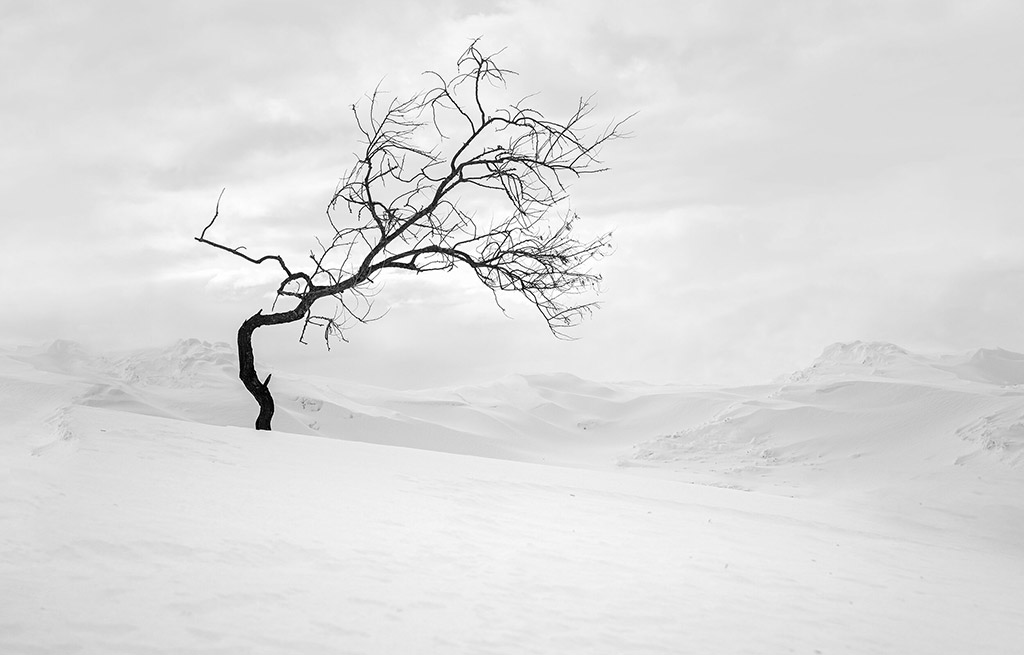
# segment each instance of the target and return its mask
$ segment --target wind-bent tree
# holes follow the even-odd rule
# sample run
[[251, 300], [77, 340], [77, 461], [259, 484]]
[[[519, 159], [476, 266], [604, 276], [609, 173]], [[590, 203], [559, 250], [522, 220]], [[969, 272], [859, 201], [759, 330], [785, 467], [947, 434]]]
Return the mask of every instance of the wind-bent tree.
[[[588, 99], [580, 99], [573, 112], [562, 122], [551, 120], [527, 104], [528, 99], [491, 109], [485, 96], [502, 88], [512, 72], [496, 65], [493, 55], [483, 55], [475, 42], [458, 59], [456, 73], [449, 80], [436, 72], [426, 72], [435, 86], [406, 100], [388, 99], [378, 89], [367, 97], [368, 103], [351, 107], [364, 142], [355, 164], [339, 184], [326, 212], [334, 235], [311, 252], [305, 271], [288, 265], [280, 254], [250, 256], [240, 247], [229, 247], [207, 237], [220, 213], [220, 197], [213, 217], [196, 240], [258, 265], [267, 262], [278, 265], [283, 275], [271, 314], [259, 310], [243, 322], [237, 333], [240, 379], [260, 406], [256, 429], [270, 429], [274, 408], [269, 374], [262, 381], [255, 370], [252, 338], [256, 328], [302, 321], [301, 342], [311, 326], [322, 328], [327, 345], [353, 322], [369, 321], [375, 279], [393, 270], [421, 273], [467, 267], [497, 297], [497, 291], [519, 292], [537, 309], [557, 337], [591, 313], [596, 304], [582, 297], [596, 291], [600, 278], [589, 265], [609, 249], [609, 234], [578, 241], [573, 231], [576, 214], [567, 209], [569, 179], [604, 170], [597, 156], [602, 144], [622, 136], [623, 120], [595, 133], [584, 124], [593, 108]], [[335, 299], [331, 313], [314, 313], [314, 305], [323, 299]], [[276, 311], [277, 299], [295, 303], [290, 309]]]

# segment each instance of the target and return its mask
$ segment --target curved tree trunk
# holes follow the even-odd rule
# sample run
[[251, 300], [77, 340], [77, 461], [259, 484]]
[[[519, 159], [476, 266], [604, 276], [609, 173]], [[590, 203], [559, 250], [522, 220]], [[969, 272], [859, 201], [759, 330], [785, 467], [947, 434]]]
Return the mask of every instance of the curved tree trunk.
[[239, 377], [245, 387], [261, 407], [255, 423], [256, 430], [270, 430], [272, 417], [275, 409], [273, 397], [269, 390], [270, 374], [262, 382], [259, 378], [255, 369], [252, 337], [256, 328], [264, 324], [260, 319], [265, 317], [262, 312], [258, 312], [243, 323], [239, 329], [237, 339], [239, 363]]
[[261, 381], [255, 369], [252, 337], [256, 329], [263, 326], [293, 322], [304, 319], [313, 300], [305, 298], [291, 311], [269, 314], [263, 314], [261, 310], [244, 321], [238, 330], [237, 341], [239, 364], [239, 378], [258, 404], [260, 409], [255, 425], [256, 430], [271, 430], [271, 422], [275, 409], [274, 399], [269, 390], [270, 374]]

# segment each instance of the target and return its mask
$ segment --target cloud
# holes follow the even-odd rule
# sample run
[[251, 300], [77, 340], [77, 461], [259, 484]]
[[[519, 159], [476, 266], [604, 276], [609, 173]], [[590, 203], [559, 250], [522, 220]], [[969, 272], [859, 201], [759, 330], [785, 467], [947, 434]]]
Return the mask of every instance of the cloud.
[[[6, 3], [0, 13], [0, 75], [5, 79], [0, 114], [0, 192], [4, 199], [4, 243], [0, 266], [13, 312], [0, 325], [7, 335], [76, 337], [82, 333], [117, 341], [186, 336], [229, 340], [239, 320], [269, 302], [273, 272], [194, 243], [225, 186], [216, 239], [300, 263], [325, 229], [324, 207], [358, 145], [348, 105], [378, 84], [401, 95], [421, 89], [424, 68], [450, 70], [459, 51], [476, 35], [518, 73], [508, 91], [560, 117], [595, 91], [595, 127], [639, 111], [629, 124], [634, 138], [610, 143], [603, 154], [611, 170], [572, 186], [582, 234], [615, 230], [616, 253], [598, 265], [605, 278], [604, 307], [570, 344], [554, 341], [530, 308], [509, 300], [513, 321], [503, 317], [487, 292], [466, 276], [389, 279], [379, 301], [393, 308], [385, 321], [354, 330], [359, 346], [344, 351], [342, 368], [386, 383], [389, 370], [416, 369], [395, 379], [432, 381], [515, 370], [567, 369], [590, 376], [696, 380], [770, 376], [814, 356], [824, 344], [850, 337], [955, 346], [976, 341], [1024, 349], [1010, 329], [1017, 274], [1010, 264], [1024, 246], [1024, 224], [1018, 219], [1024, 170], [1018, 150], [1024, 91], [1006, 72], [1024, 53], [1017, 31], [1024, 9], [1016, 2], [649, 2], [642, 8], [609, 1], [482, 3], [459, 0], [419, 3], [394, 1], [370, 4], [307, 2], [180, 2], [158, 5], [108, 1], [72, 4]], [[291, 333], [269, 346], [285, 362], [295, 351]], [[298, 359], [319, 362], [312, 345]]]

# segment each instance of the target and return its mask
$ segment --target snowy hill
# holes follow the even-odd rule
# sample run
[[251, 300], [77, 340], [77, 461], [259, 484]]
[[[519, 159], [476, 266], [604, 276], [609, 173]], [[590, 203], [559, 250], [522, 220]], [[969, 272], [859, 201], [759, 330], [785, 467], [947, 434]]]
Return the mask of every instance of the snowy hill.
[[1024, 621], [1024, 356], [996, 349], [933, 357], [878, 343], [834, 344], [808, 367], [767, 384], [730, 389], [591, 382], [567, 374], [512, 376], [485, 385], [420, 391], [398, 391], [273, 372], [278, 408], [274, 434], [249, 430], [256, 408], [237, 380], [230, 346], [185, 339], [166, 349], [101, 354], [67, 341], [0, 352], [0, 653], [131, 652], [172, 653], [1015, 653]]

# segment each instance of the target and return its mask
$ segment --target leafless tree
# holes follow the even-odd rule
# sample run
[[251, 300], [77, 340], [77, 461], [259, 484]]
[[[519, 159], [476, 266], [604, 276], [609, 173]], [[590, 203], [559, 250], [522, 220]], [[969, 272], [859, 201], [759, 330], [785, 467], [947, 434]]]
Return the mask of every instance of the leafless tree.
[[[573, 232], [577, 215], [568, 209], [567, 185], [572, 178], [605, 170], [597, 156], [602, 145], [622, 136], [623, 120], [597, 132], [585, 124], [593, 109], [589, 98], [580, 99], [566, 121], [553, 121], [531, 107], [527, 99], [490, 109], [486, 95], [500, 91], [513, 71], [503, 69], [474, 42], [458, 59], [456, 73], [450, 79], [429, 70], [426, 74], [434, 86], [405, 100], [393, 99], [377, 89], [352, 110], [363, 139], [356, 163], [340, 181], [326, 212], [333, 235], [311, 252], [304, 271], [288, 265], [280, 254], [250, 256], [240, 247], [230, 247], [207, 237], [220, 213], [220, 197], [212, 219], [195, 240], [256, 264], [271, 263], [280, 267], [283, 277], [276, 291], [277, 299], [295, 303], [288, 310], [254, 313], [238, 329], [239, 377], [260, 406], [256, 429], [270, 429], [275, 404], [269, 389], [270, 374], [262, 381], [255, 371], [252, 336], [262, 326], [302, 322], [301, 342], [310, 327], [322, 329], [325, 340], [341, 337], [352, 323], [369, 321], [375, 279], [389, 270], [428, 272], [468, 268], [497, 297], [499, 291], [519, 292], [537, 309], [557, 337], [591, 313], [596, 304], [585, 298], [595, 291], [601, 277], [593, 272], [590, 264], [609, 250], [609, 234], [579, 241]], [[314, 304], [327, 297], [336, 300], [330, 313], [314, 312]]]

